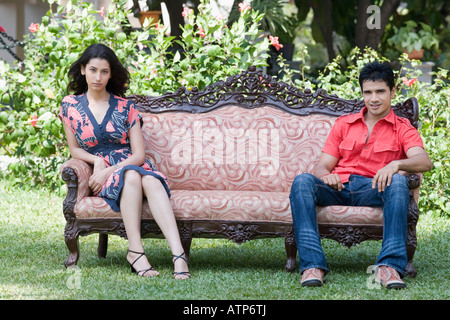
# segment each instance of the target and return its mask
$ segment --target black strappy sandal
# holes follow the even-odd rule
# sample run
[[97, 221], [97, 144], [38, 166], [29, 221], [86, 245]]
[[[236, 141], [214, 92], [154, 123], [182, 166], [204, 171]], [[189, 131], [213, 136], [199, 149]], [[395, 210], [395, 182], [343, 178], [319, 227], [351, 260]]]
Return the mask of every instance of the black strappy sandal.
[[[182, 256], [185, 255], [185, 252], [184, 252], [179, 255], [172, 255], [173, 259], [173, 261], [174, 265], [176, 261], [181, 258], [182, 259], [186, 262], [187, 266], [188, 264], [188, 259], [185, 257]], [[174, 277], [178, 275], [184, 275], [188, 277], [185, 279], [179, 279], [181, 280], [185, 280], [191, 277], [190, 273], [187, 271], [183, 272], [174, 272]]]
[[[131, 271], [132, 273], [136, 273], [139, 276], [145, 277], [143, 276], [149, 271], [157, 271], [152, 267], [148, 268], [148, 269], [137, 271], [133, 266], [142, 256], [146, 256], [144, 252], [138, 252], [130, 250], [127, 251], [132, 253], [139, 254], [141, 255], [132, 262], [134, 263], [130, 263]], [[153, 277], [158, 276], [156, 275], [152, 276], [150, 277]]]

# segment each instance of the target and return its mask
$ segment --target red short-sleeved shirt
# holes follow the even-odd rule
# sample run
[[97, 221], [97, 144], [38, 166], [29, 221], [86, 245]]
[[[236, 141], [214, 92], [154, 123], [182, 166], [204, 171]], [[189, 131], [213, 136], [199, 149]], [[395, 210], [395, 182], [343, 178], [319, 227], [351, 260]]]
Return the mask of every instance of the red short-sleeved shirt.
[[417, 130], [410, 124], [409, 120], [398, 116], [392, 111], [384, 118], [380, 120], [376, 123], [368, 140], [367, 141], [368, 130], [364, 117], [364, 113], [368, 111], [366, 107], [358, 113], [342, 116], [337, 119], [329, 135], [322, 151], [339, 159], [333, 173], [339, 174], [343, 183], [348, 182], [350, 174], [354, 174], [369, 177], [374, 177], [377, 171], [385, 166], [393, 160], [405, 159], [407, 150], [417, 146], [424, 148], [422, 140]]

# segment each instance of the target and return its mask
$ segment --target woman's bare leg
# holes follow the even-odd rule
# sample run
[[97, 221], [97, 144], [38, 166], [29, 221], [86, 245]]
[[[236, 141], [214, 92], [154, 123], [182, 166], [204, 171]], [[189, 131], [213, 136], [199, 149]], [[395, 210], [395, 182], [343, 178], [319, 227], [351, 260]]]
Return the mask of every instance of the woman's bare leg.
[[[143, 190], [147, 198], [152, 215], [169, 244], [172, 254], [178, 256], [184, 252], [181, 242], [178, 228], [176, 222], [171, 204], [164, 187], [159, 180], [152, 176], [144, 176], [142, 179]], [[176, 259], [174, 262], [174, 271], [187, 274], [176, 274], [175, 279], [186, 279], [189, 277], [188, 272], [188, 267], [187, 262], [183, 259]]]
[[142, 177], [138, 172], [131, 170], [127, 170], [124, 174], [124, 185], [121, 192], [121, 202], [120, 206], [129, 244], [129, 251], [127, 255], [127, 260], [130, 264], [136, 261], [132, 267], [142, 276], [151, 277], [159, 275], [159, 273], [155, 270], [150, 270], [146, 272], [140, 272], [138, 271], [150, 269], [152, 267], [145, 256], [139, 257], [140, 255], [133, 252], [139, 252], [143, 254], [144, 250], [141, 239], [141, 224], [142, 202], [143, 197], [142, 188]]

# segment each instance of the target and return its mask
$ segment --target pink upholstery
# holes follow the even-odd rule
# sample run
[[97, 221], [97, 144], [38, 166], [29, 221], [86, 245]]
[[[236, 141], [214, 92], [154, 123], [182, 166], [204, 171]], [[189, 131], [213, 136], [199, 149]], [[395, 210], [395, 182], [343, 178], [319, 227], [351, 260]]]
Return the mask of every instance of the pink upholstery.
[[[167, 176], [172, 193], [172, 202], [176, 219], [292, 222], [289, 201], [290, 187], [295, 176], [303, 172], [312, 172], [335, 118], [323, 115], [295, 116], [271, 107], [248, 109], [237, 107], [226, 107], [203, 114], [173, 113], [168, 112], [160, 114], [143, 114], [144, 124], [143, 129], [146, 145], [147, 155], [159, 170]], [[120, 213], [113, 212], [103, 199], [88, 196], [87, 178], [92, 172], [90, 167], [76, 160], [71, 160], [63, 166], [75, 167], [80, 180], [80, 184], [75, 212], [79, 219], [96, 217], [113, 218], [120, 217]], [[382, 224], [383, 219], [381, 208], [361, 208], [333, 206], [318, 209], [318, 223], [358, 224]], [[143, 218], [152, 217], [146, 202], [143, 207]]]
[[147, 145], [147, 155], [161, 172], [165, 173], [173, 190], [211, 190], [289, 192], [292, 181], [299, 172], [311, 172], [319, 156], [329, 130], [334, 122], [334, 118], [320, 115], [313, 115], [306, 117], [295, 116], [270, 107], [247, 109], [236, 107], [228, 107], [203, 114], [167, 113], [157, 115], [144, 114], [144, 135]]

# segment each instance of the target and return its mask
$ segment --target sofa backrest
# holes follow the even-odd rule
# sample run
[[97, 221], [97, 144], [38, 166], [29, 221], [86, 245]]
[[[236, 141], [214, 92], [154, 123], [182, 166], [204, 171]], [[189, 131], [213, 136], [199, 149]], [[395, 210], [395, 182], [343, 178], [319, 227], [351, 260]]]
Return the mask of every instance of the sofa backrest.
[[[322, 90], [315, 92], [299, 90], [262, 73], [251, 66], [247, 71], [214, 84], [201, 91], [194, 89], [190, 91], [182, 87], [176, 93], [168, 93], [159, 97], [139, 96], [127, 97], [134, 100], [143, 117], [143, 132], [146, 144], [146, 154], [159, 171], [166, 175], [171, 189], [198, 190], [220, 190], [288, 192], [295, 176], [303, 172], [311, 172], [318, 160], [329, 131], [337, 117], [346, 113], [357, 112], [363, 107], [363, 101], [341, 99]], [[417, 100], [410, 99], [393, 107], [398, 115], [407, 117], [417, 129], [418, 123], [418, 109]]]
[[304, 172], [311, 172], [324, 144], [329, 131], [335, 118], [323, 115], [311, 115], [304, 117], [299, 117], [271, 107], [260, 107], [253, 109], [246, 109], [235, 105], [214, 110], [210, 112], [197, 114], [179, 113], [143, 114], [144, 123], [143, 130], [146, 145], [147, 155], [159, 170], [167, 176], [171, 189], [208, 190], [253, 190], [286, 192], [297, 174]]

